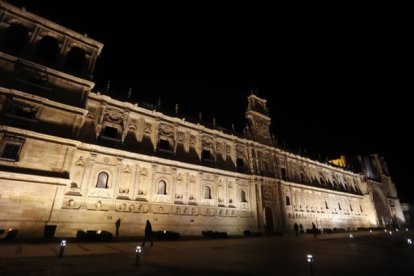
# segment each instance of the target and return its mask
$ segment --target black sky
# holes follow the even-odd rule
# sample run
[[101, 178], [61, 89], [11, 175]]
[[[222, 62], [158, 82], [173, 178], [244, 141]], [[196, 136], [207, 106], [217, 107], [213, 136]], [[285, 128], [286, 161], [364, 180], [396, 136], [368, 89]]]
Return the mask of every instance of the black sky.
[[107, 80], [111, 80], [111, 89], [114, 93], [125, 96], [129, 87], [133, 89], [133, 101], [156, 103], [160, 97], [163, 107], [173, 110], [177, 102], [183, 115], [197, 117], [201, 110], [204, 119], [210, 121], [215, 117], [219, 125], [230, 128], [233, 121], [239, 130], [244, 125], [244, 114], [247, 103], [246, 97], [251, 89], [257, 89], [260, 96], [267, 98], [272, 118], [272, 129], [280, 143], [286, 143], [288, 147], [332, 157], [342, 154], [357, 154], [378, 153], [386, 157], [402, 201], [414, 201], [414, 196], [410, 189], [412, 145], [411, 95], [412, 89], [409, 67], [413, 60], [408, 50], [410, 37], [404, 19], [371, 10], [357, 9], [341, 13], [334, 8], [329, 12], [302, 12], [298, 9], [288, 10], [272, 6], [265, 7], [239, 6], [223, 7], [155, 4], [151, 6], [129, 1], [48, 1], [10, 0], [9, 2], [79, 32], [106, 44], [98, 62], [94, 78], [98, 89], [104, 89]]

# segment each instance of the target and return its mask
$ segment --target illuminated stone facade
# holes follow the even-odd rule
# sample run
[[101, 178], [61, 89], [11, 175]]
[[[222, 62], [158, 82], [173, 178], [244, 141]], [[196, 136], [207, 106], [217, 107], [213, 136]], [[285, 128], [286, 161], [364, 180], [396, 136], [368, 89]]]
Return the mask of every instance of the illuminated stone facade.
[[0, 210], [0, 229], [18, 228], [20, 236], [42, 236], [46, 225], [56, 226], [56, 236], [75, 236], [78, 230], [104, 230], [115, 233], [115, 220], [121, 219], [120, 235], [142, 235], [147, 218], [153, 223], [154, 230], [173, 230], [185, 235], [200, 235], [201, 231], [224, 231], [230, 234], [242, 234], [244, 230], [267, 232], [291, 231], [294, 223], [302, 224], [305, 229], [311, 228], [313, 223], [319, 228], [344, 228], [371, 227], [403, 222], [401, 210], [395, 188], [387, 172], [379, 172], [381, 179], [367, 178], [366, 170], [357, 173], [287, 152], [276, 145], [269, 132], [270, 120], [265, 100], [253, 95], [248, 97], [246, 133], [241, 135], [215, 127], [210, 128], [131, 103], [118, 101], [98, 92], [92, 92], [94, 84], [90, 79], [102, 44], [30, 13], [0, 1]]

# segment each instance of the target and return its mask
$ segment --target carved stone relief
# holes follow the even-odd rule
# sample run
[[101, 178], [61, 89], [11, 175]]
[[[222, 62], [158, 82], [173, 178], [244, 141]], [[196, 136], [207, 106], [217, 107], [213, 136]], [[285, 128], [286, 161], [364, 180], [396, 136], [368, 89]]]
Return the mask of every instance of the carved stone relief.
[[216, 150], [218, 153], [222, 153], [222, 149], [223, 151], [222, 147], [222, 143], [218, 142], [216, 144]]
[[236, 152], [238, 157], [244, 157], [246, 153], [246, 149], [245, 146], [238, 144], [236, 146]]
[[62, 208], [65, 209], [79, 209], [81, 205], [81, 199], [79, 198], [69, 198], [69, 197], [64, 199]]
[[116, 110], [107, 109], [104, 116], [104, 121], [107, 121], [118, 125], [122, 125], [123, 121], [123, 115], [120, 111]]
[[159, 135], [164, 137], [173, 138], [174, 136], [174, 127], [170, 125], [166, 124], [161, 124], [159, 127]]
[[190, 145], [191, 147], [195, 147], [196, 145], [196, 136], [192, 135], [190, 135]]
[[212, 137], [207, 135], [203, 135], [202, 138], [203, 148], [214, 149], [214, 141]]
[[89, 119], [93, 119], [93, 120], [99, 117], [100, 117], [100, 108], [95, 106], [88, 106], [88, 110], [87, 117]]
[[147, 135], [151, 135], [152, 133], [152, 127], [151, 123], [147, 122], [145, 122], [144, 127], [144, 133]]
[[179, 143], [184, 143], [184, 132], [178, 131], [178, 135], [177, 140]]

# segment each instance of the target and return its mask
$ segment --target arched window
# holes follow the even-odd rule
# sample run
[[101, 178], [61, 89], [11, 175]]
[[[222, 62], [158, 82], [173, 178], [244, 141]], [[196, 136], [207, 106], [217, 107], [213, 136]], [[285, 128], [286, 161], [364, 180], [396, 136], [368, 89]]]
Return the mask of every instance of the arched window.
[[213, 158], [210, 150], [208, 149], [203, 149], [202, 154], [202, 160], [213, 160]]
[[211, 188], [207, 186], [205, 187], [204, 198], [207, 199], [211, 199]]
[[18, 51], [22, 51], [27, 43], [29, 37], [29, 33], [28, 29], [24, 26], [19, 24], [14, 23], [9, 26], [9, 27], [6, 32], [6, 36], [5, 43], [6, 47], [10, 49], [11, 50]]
[[84, 50], [78, 47], [72, 47], [67, 56], [66, 63], [66, 67], [68, 67], [70, 69], [77, 71], [82, 71], [83, 67], [84, 69], [85, 59], [85, 54]]
[[247, 202], [246, 195], [245, 191], [241, 191], [241, 202]]
[[49, 62], [53, 62], [56, 58], [59, 50], [59, 42], [56, 38], [48, 36], [44, 36], [38, 43], [36, 54], [36, 56], [44, 60]]
[[97, 181], [96, 188], [104, 188], [104, 189], [108, 188], [108, 181], [109, 177], [107, 173], [106, 172], [102, 172], [100, 173], [99, 173]]
[[286, 196], [286, 205], [289, 206], [290, 206], [290, 197], [288, 196]]
[[166, 182], [163, 180], [162, 180], [158, 183], [158, 187], [157, 194], [167, 195], [166, 194]]

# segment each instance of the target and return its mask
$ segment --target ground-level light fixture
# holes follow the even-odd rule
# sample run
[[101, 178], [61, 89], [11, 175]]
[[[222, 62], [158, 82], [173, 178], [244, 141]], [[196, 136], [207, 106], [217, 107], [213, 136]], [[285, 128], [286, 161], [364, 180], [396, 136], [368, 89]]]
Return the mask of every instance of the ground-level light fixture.
[[59, 258], [63, 258], [66, 245], [66, 240], [62, 240], [60, 244], [59, 257]]
[[349, 237], [351, 239], [353, 239], [354, 235], [353, 237], [353, 234], [350, 234]]
[[412, 241], [409, 237], [407, 240], [407, 244], [411, 247], [412, 243]]
[[142, 250], [141, 246], [137, 246], [135, 252], [136, 252], [135, 265], [138, 266], [139, 264], [140, 258], [141, 252], [142, 254]]
[[310, 264], [311, 263], [314, 261], [313, 256], [314, 255], [308, 254], [307, 256], [307, 260]]
[[310, 275], [313, 276], [313, 271], [312, 264], [314, 261], [313, 255], [309, 254], [307, 254], [307, 262], [309, 263]]

